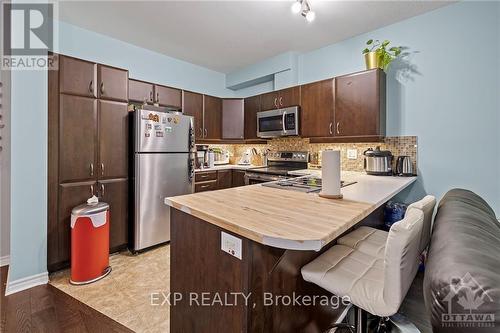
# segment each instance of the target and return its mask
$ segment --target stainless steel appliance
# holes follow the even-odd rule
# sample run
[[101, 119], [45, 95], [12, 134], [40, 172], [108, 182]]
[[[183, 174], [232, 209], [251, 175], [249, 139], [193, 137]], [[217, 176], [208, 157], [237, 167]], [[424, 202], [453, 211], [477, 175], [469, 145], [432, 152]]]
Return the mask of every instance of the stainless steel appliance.
[[215, 165], [220, 165], [229, 164], [229, 153], [227, 150], [219, 148], [213, 148], [212, 150], [214, 154], [214, 161]]
[[371, 147], [363, 153], [365, 157], [364, 162], [364, 168], [367, 174], [372, 175], [392, 175], [392, 164], [393, 156], [391, 152], [389, 151], [380, 150], [380, 146], [377, 146], [374, 151]]
[[273, 110], [257, 112], [257, 136], [263, 138], [268, 138], [299, 135], [299, 106], [291, 107]]
[[195, 166], [197, 169], [201, 169], [207, 167], [208, 163], [208, 156], [209, 146], [207, 145], [196, 145], [196, 153]]
[[[295, 178], [286, 179], [268, 183], [262, 184], [262, 186], [270, 187], [288, 190], [292, 190], [307, 193], [316, 193], [321, 191], [322, 187], [322, 179], [314, 176], [303, 176]], [[345, 187], [357, 183], [354, 181], [348, 182], [344, 181], [341, 181], [341, 187]]]
[[194, 187], [194, 142], [193, 117], [185, 116], [178, 112], [167, 112], [166, 109], [149, 106], [145, 106], [135, 111], [133, 124], [134, 148], [134, 234], [133, 248], [135, 252], [170, 240], [170, 208], [164, 204], [164, 197], [193, 193]]
[[245, 184], [248, 185], [262, 183], [295, 177], [289, 174], [289, 171], [304, 169], [307, 169], [308, 156], [308, 152], [289, 152], [282, 151], [278, 152], [268, 152], [267, 166], [263, 167], [248, 169], [245, 173]]
[[398, 176], [412, 176], [414, 175], [412, 162], [410, 156], [399, 156], [397, 159], [396, 163], [396, 167], [395, 174]]

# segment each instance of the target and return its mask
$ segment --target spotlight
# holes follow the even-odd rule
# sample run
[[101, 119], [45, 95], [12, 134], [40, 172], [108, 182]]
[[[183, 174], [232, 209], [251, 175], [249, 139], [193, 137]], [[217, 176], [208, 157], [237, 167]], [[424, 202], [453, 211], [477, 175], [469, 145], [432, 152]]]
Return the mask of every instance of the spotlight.
[[315, 20], [315, 17], [316, 15], [314, 11], [308, 11], [306, 14], [305, 19], [306, 17], [307, 22], [311, 22]]
[[301, 11], [302, 7], [302, 2], [299, 0], [298, 0], [292, 5], [291, 9], [294, 14], [298, 14]]

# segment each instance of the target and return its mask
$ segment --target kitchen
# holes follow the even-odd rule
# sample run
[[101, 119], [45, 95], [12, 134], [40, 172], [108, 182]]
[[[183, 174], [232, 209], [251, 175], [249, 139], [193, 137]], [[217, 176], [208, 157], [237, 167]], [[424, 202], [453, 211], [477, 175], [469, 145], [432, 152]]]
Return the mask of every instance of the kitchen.
[[[401, 330], [401, 315], [412, 323], [410, 329], [439, 333], [441, 322], [425, 313], [434, 306], [423, 297], [449, 276], [437, 272], [439, 227], [450, 221], [444, 206], [454, 188], [470, 189], [485, 199], [488, 223], [498, 222], [494, 215], [500, 186], [486, 178], [492, 168], [481, 155], [476, 162], [459, 162], [462, 149], [482, 147], [493, 154], [498, 145], [498, 133], [491, 130], [499, 116], [493, 111], [499, 103], [488, 92], [499, 84], [487, 65], [496, 65], [497, 45], [475, 75], [486, 83], [466, 86], [483, 99], [482, 116], [471, 120], [470, 103], [457, 73], [447, 67], [441, 46], [445, 37], [435, 37], [432, 29], [446, 21], [447, 38], [461, 35], [451, 28], [471, 15], [494, 39], [498, 18], [498, 3], [409, 2], [405, 4], [376, 2], [370, 5], [303, 0], [261, 4], [279, 17], [279, 26], [301, 30], [297, 38], [288, 35], [286, 43], [257, 42], [263, 31], [254, 24], [253, 36], [221, 57], [222, 41], [201, 33], [201, 27], [228, 37], [232, 33], [220, 30], [214, 19], [246, 29], [227, 13], [247, 11], [252, 18], [261, 16], [256, 2], [226, 2], [215, 16], [203, 15], [214, 3], [123, 2], [122, 16], [106, 21], [104, 17], [118, 9], [108, 2], [96, 3], [94, 9], [81, 2], [59, 4], [58, 44], [48, 55], [56, 68], [38, 73], [11, 70], [12, 109], [29, 109], [43, 104], [45, 111], [25, 124], [43, 148], [37, 149], [20, 136], [20, 117], [12, 112], [12, 187], [32, 182], [34, 193], [12, 191], [9, 265], [2, 267], [2, 282], [6, 276], [6, 302], [30, 288], [49, 287], [43, 292], [64, 300], [86, 324], [72, 323], [82, 331], [100, 330], [170, 332], [252, 331], [267, 332], [322, 332], [338, 326], [346, 330]], [[134, 36], [127, 15], [178, 11], [178, 17], [151, 34], [148, 23], [138, 24]], [[283, 302], [283, 297], [349, 297], [350, 303], [295, 306], [287, 304], [266, 305], [265, 295], [273, 296], [274, 303]], [[344, 9], [346, 19], [373, 12], [378, 16], [374, 24], [353, 25], [343, 34], [333, 17]], [[201, 44], [193, 31], [184, 31], [182, 48], [174, 35], [164, 36], [160, 29], [175, 29], [176, 20], [188, 20], [212, 45]], [[375, 294], [383, 287], [367, 281], [383, 281], [392, 269], [391, 286], [400, 286], [401, 293], [359, 295], [362, 285]], [[220, 298], [208, 306], [188, 304], [192, 292], [201, 298], [204, 292]], [[468, 259], [455, 272], [469, 271], [481, 286], [490, 286]], [[387, 51], [393, 62], [385, 64], [369, 50], [388, 46], [382, 38], [391, 38]], [[42, 163], [47, 176], [39, 187], [31, 170]], [[472, 120], [480, 127], [466, 141], [462, 135]], [[20, 193], [35, 206], [32, 210], [19, 210]], [[137, 36], [150, 34], [166, 41], [158, 44]], [[23, 100], [17, 93], [23, 84], [32, 98]], [[459, 31], [471, 37], [477, 31], [468, 25]], [[42, 134], [31, 122], [48, 124]], [[94, 227], [81, 232], [86, 217]], [[319, 33], [329, 29], [336, 30], [332, 38]], [[432, 49], [438, 49], [435, 61], [428, 63]], [[28, 153], [26, 163], [19, 164], [22, 150]], [[96, 14], [100, 19], [91, 20], [79, 13]], [[384, 262], [407, 268], [381, 267]], [[91, 236], [106, 229], [109, 236]], [[359, 281], [348, 288], [341, 281]], [[11, 332], [18, 322], [7, 320]], [[237, 304], [226, 297], [240, 295]], [[38, 314], [29, 309], [32, 324]], [[283, 35], [277, 28], [271, 40]], [[415, 253], [409, 262], [403, 253]], [[428, 39], [422, 42], [415, 28]], [[420, 245], [414, 233], [420, 228]], [[495, 243], [483, 242], [490, 251]], [[61, 311], [52, 304], [49, 311]]]

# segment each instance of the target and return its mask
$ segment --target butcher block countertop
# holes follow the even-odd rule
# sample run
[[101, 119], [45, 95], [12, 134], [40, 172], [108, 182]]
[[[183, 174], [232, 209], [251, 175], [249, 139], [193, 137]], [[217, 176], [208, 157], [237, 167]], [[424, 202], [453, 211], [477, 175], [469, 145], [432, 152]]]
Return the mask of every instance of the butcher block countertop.
[[254, 185], [166, 198], [164, 203], [170, 206], [241, 236], [266, 245], [287, 249], [319, 251], [323, 247], [359, 222], [399, 192], [416, 180], [416, 177], [403, 178], [370, 176], [358, 173], [342, 174], [342, 179], [358, 182], [342, 189], [344, 199], [338, 200], [323, 198], [314, 193], [305, 193]]

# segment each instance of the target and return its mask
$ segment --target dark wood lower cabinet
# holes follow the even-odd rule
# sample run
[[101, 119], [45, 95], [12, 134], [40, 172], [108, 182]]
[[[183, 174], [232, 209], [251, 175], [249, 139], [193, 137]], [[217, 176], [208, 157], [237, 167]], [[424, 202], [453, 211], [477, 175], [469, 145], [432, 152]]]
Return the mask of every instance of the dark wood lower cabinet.
[[109, 180], [100, 180], [98, 183], [98, 189], [101, 201], [108, 203], [110, 207], [110, 252], [114, 252], [126, 247], [128, 243], [128, 179], [111, 179]]
[[[301, 267], [318, 256], [319, 252], [285, 250], [266, 246], [238, 236], [242, 242], [242, 260], [221, 251], [221, 232], [225, 230], [176, 209], [171, 209], [171, 274], [170, 289], [171, 293], [179, 293], [183, 296], [181, 300], [170, 306], [170, 332], [208, 332], [306, 332], [315, 333], [324, 332], [327, 328], [339, 315], [344, 307], [335, 308], [330, 304], [317, 302], [313, 305], [295, 305], [288, 303], [283, 297], [291, 299], [302, 296], [331, 298], [332, 294], [317, 286], [303, 280], [300, 271]], [[223, 300], [227, 296], [232, 305], [221, 305], [214, 303], [211, 307], [201, 304], [201, 293], [206, 293], [211, 300], [218, 296]], [[193, 299], [192, 293], [198, 295], [199, 305], [189, 301]], [[242, 294], [235, 298], [233, 293], [243, 293], [249, 299], [247, 304]], [[271, 304], [267, 302], [271, 294], [275, 301]]]
[[232, 187], [232, 170], [219, 170], [217, 173], [217, 188], [220, 189], [224, 189]]
[[237, 187], [246, 185], [245, 184], [245, 180], [244, 175], [245, 177], [245, 171], [243, 170], [232, 170], [232, 187]]
[[53, 271], [63, 267], [69, 263], [70, 257], [70, 234], [71, 212], [73, 208], [80, 204], [85, 203], [87, 199], [96, 193], [96, 181], [88, 181], [86, 182], [68, 183], [59, 185], [58, 198], [59, 204], [57, 224], [49, 222], [48, 231], [48, 267], [49, 271]]

